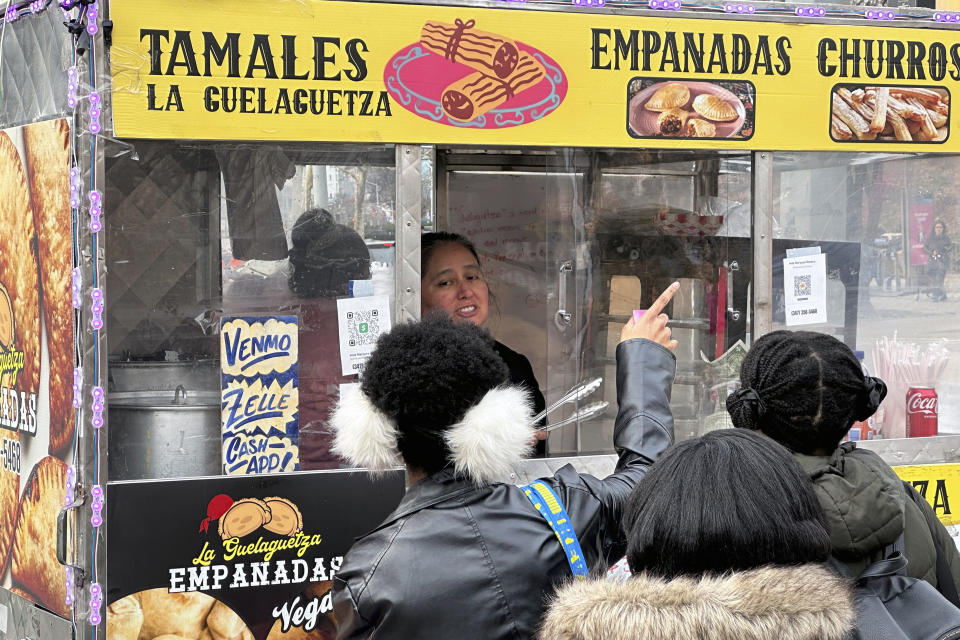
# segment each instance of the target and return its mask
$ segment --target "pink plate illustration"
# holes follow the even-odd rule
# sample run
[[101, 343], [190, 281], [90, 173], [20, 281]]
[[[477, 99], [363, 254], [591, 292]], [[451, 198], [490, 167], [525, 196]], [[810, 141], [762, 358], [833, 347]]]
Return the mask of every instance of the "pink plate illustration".
[[501, 35], [475, 29], [475, 20], [457, 20], [452, 24], [429, 20], [423, 25], [419, 41], [400, 50], [387, 62], [383, 79], [392, 97], [404, 108], [422, 118], [449, 126], [494, 129], [516, 126], [540, 120], [558, 108], [567, 93], [567, 79], [558, 63], [541, 51]]

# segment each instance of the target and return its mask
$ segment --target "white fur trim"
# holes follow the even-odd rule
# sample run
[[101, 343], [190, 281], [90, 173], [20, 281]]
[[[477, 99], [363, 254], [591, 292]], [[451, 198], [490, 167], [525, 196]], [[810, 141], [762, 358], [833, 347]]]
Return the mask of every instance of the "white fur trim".
[[454, 425], [447, 431], [445, 437], [457, 473], [478, 482], [502, 480], [510, 473], [512, 465], [516, 464], [531, 450], [535, 429], [530, 423], [532, 416], [532, 404], [528, 393], [520, 387], [497, 387], [486, 393], [484, 397], [466, 413], [462, 421]]
[[359, 384], [353, 384], [344, 387], [331, 419], [331, 425], [334, 431], [333, 452], [352, 464], [375, 471], [404, 466], [397, 446], [397, 428], [393, 421], [373, 405], [369, 398], [362, 391]]

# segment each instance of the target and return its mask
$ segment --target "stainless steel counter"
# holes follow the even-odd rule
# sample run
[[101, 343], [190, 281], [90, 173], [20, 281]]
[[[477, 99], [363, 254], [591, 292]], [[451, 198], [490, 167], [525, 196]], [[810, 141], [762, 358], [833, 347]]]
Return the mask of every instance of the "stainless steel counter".
[[[907, 439], [875, 440], [858, 443], [858, 447], [873, 450], [892, 466], [931, 464], [960, 463], [960, 435], [948, 435], [935, 437]], [[525, 460], [515, 467], [510, 477], [502, 480], [515, 484], [525, 484], [537, 478], [552, 475], [565, 464], [571, 464], [577, 471], [603, 477], [613, 472], [617, 459], [614, 454], [602, 455], [565, 457]]]

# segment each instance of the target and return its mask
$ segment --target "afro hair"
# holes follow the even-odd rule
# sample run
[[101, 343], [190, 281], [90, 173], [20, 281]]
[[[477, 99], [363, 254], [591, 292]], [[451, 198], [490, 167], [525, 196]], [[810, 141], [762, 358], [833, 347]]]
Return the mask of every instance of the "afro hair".
[[456, 324], [444, 314], [432, 314], [420, 322], [399, 325], [380, 339], [364, 370], [361, 386], [363, 392], [376, 408], [395, 422], [398, 432], [397, 446], [406, 463], [430, 473], [436, 472], [450, 462], [450, 448], [445, 437], [448, 429], [461, 421], [469, 410], [480, 402], [487, 393], [508, 381], [508, 368], [493, 348], [494, 340], [486, 330], [469, 323]]
[[740, 377], [744, 393], [733, 394], [727, 404], [734, 426], [760, 431], [794, 451], [805, 454], [834, 450], [855, 421], [867, 419], [874, 412], [886, 393], [885, 385], [877, 378], [865, 377], [859, 360], [847, 345], [830, 335], [805, 331], [776, 331], [764, 335], [755, 342], [742, 363]]

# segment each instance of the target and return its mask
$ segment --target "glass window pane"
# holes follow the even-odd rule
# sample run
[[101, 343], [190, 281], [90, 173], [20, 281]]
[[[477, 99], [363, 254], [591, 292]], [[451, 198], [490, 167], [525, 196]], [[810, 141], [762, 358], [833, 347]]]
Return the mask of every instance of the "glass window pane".
[[220, 321], [223, 316], [286, 315], [298, 318], [298, 360], [300, 469], [335, 468], [339, 463], [329, 451], [328, 416], [342, 384], [356, 381], [356, 375], [341, 374], [336, 299], [385, 294], [393, 307], [396, 256], [394, 223], [395, 187], [394, 150], [390, 147], [351, 147], [336, 145], [212, 144], [135, 141], [135, 154], [107, 160], [106, 198], [108, 335], [110, 358], [110, 479], [172, 477], [217, 474], [221, 472], [220, 401]]
[[[890, 391], [878, 414], [866, 425], [855, 425], [851, 438], [898, 438], [921, 435], [960, 433], [960, 406], [956, 399], [960, 384], [960, 337], [953, 332], [957, 265], [954, 239], [960, 186], [956, 177], [959, 157], [947, 155], [783, 153], [774, 154], [777, 215], [774, 246], [774, 327], [832, 332], [852, 348], [863, 353], [864, 367], [887, 382]], [[785, 315], [784, 299], [792, 284], [784, 280], [783, 260], [788, 249], [816, 247], [826, 255], [826, 321], [800, 326]], [[910, 409], [908, 391], [915, 387], [931, 387], [939, 397], [939, 416], [919, 404]]]

